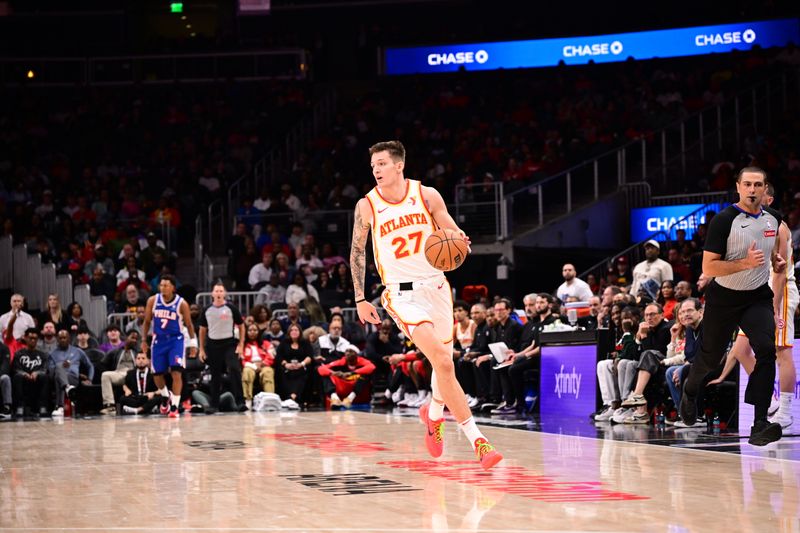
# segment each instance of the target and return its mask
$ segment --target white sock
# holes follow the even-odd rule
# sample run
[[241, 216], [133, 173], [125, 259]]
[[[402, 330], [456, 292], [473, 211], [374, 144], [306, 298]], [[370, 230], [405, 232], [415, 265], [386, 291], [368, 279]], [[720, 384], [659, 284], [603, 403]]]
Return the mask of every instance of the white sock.
[[435, 421], [441, 420], [443, 417], [443, 413], [445, 405], [443, 401], [439, 399], [432, 395], [432, 399], [429, 405], [429, 411], [428, 416], [430, 420]]
[[340, 401], [340, 399], [337, 393], [336, 394], [335, 392], [331, 394], [330, 399], [333, 401]]
[[180, 403], [180, 395], [173, 394], [171, 397], [171, 402], [172, 406], [178, 408]]
[[466, 420], [460, 423], [459, 422], [459, 426], [464, 433], [474, 450], [475, 447], [475, 441], [479, 438], [485, 438], [479, 429], [478, 429], [473, 417], [471, 416]]
[[384, 393], [385, 398], [390, 399], [391, 399], [392, 394], [390, 389], [387, 388]]
[[165, 385], [159, 392], [161, 396], [166, 398], [169, 397], [169, 391], [167, 387]]
[[355, 399], [356, 395], [354, 392], [350, 392], [352, 393], [348, 394], [347, 399], [351, 400], [351, 401]]
[[791, 413], [791, 402], [794, 394], [791, 392], [780, 392], [780, 405], [779, 410], [783, 413], [787, 414]]

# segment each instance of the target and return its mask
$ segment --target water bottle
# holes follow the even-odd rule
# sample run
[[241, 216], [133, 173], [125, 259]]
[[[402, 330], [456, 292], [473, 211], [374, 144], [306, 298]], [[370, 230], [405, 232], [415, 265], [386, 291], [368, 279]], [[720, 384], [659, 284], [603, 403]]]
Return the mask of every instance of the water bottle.
[[714, 436], [715, 435], [719, 435], [720, 433], [721, 424], [719, 415], [715, 412], [714, 414], [712, 428]]
[[665, 415], [664, 411], [663, 406], [658, 406], [656, 414], [656, 425], [657, 429], [665, 429], [666, 424]]
[[568, 322], [569, 322], [571, 326], [575, 327], [577, 323], [578, 316], [577, 309], [572, 308], [568, 308], [570, 309], [567, 309], [567, 314]]

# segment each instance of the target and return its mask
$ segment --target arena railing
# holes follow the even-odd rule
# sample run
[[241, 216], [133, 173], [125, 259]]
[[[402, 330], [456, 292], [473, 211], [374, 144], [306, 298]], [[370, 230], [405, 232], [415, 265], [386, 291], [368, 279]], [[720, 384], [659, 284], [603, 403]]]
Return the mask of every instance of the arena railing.
[[123, 337], [127, 327], [130, 323], [135, 322], [137, 317], [136, 313], [109, 313], [106, 318], [106, 324], [109, 325], [114, 324], [118, 326], [123, 333]]
[[[578, 275], [585, 281], [588, 275], [594, 275], [598, 282], [602, 280], [609, 268], [613, 268], [618, 258], [626, 256], [632, 272], [633, 267], [644, 259], [644, 243], [652, 239], [668, 244], [676, 239], [676, 230], [689, 227], [695, 228], [700, 224], [705, 222], [706, 215], [710, 212], [718, 213], [731, 203], [728, 196], [723, 199], [719, 199], [715, 202], [710, 202], [698, 209], [677, 220], [665, 231], [654, 232], [645, 239], [632, 245], [618, 253], [599, 262]], [[661, 250], [663, 256], [665, 250]]]
[[107, 317], [107, 305], [105, 296], [92, 296], [90, 290], [89, 285], [85, 284], [74, 286], [74, 301], [80, 304], [84, 311], [83, 317], [93, 334], [100, 338], [108, 324]]
[[506, 240], [509, 236], [507, 203], [503, 201], [506, 184], [502, 182], [493, 182], [491, 183], [480, 183], [460, 184], [456, 185], [456, 202], [448, 207], [449, 212], [454, 216], [457, 223], [468, 235], [486, 235], [491, 230], [496, 240]]
[[688, 172], [692, 163], [715, 157], [728, 147], [739, 150], [744, 132], [758, 133], [769, 130], [775, 117], [789, 113], [791, 108], [790, 103], [800, 91], [800, 69], [789, 68], [740, 92], [719, 105], [705, 108], [654, 132], [646, 132], [633, 140], [556, 174], [522, 185], [515, 191], [506, 191], [504, 198], [510, 233], [543, 225], [547, 220], [570, 213], [576, 208], [591, 203], [629, 183], [638, 181], [648, 183], [656, 194], [695, 184], [696, 176]]
[[[6, 85], [67, 86], [83, 85], [100, 86], [143, 84], [171, 84], [177, 81], [184, 83], [204, 83], [222, 81], [245, 81], [305, 79], [308, 74], [308, 54], [303, 48], [238, 52], [217, 53], [141, 55], [96, 57], [62, 57], [28, 58], [10, 57], [0, 59], [0, 82]], [[35, 71], [35, 77], [31, 79], [24, 75], [30, 70]]]

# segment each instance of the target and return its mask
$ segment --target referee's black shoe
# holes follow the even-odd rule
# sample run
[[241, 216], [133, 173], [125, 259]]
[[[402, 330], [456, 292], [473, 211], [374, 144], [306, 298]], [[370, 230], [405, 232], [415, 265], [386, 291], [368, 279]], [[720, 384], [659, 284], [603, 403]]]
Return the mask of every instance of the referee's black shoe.
[[782, 436], [782, 426], [778, 423], [771, 423], [766, 419], [755, 421], [751, 429], [751, 434], [748, 441], [751, 445], [758, 446], [764, 446], [772, 442], [779, 440]]
[[687, 426], [693, 426], [697, 421], [697, 411], [696, 398], [687, 393], [684, 389], [681, 399], [679, 413], [682, 420]]

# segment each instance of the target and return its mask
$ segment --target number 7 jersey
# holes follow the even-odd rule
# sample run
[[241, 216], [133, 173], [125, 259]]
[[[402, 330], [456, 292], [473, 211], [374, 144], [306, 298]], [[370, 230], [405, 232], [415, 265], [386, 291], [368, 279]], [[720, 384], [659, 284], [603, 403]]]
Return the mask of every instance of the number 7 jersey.
[[373, 252], [377, 269], [384, 285], [421, 280], [441, 276], [442, 272], [431, 266], [425, 258], [424, 247], [427, 238], [436, 228], [435, 222], [423, 200], [420, 181], [406, 179], [406, 192], [402, 200], [396, 203], [391, 202], [382, 197], [377, 187], [373, 188], [366, 196], [373, 214], [372, 233]]

